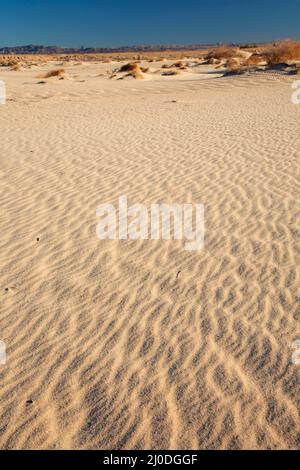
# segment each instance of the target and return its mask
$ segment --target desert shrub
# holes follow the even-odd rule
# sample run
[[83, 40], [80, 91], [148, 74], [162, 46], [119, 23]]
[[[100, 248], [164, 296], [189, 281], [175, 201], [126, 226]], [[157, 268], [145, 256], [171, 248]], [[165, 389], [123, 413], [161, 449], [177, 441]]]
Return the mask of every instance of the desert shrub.
[[288, 40], [277, 43], [265, 50], [262, 54], [266, 61], [268, 65], [274, 65], [286, 62], [288, 61], [300, 59], [300, 41]]
[[121, 66], [118, 71], [121, 72], [131, 72], [138, 71], [139, 69], [139, 67], [137, 63], [128, 63]]
[[119, 69], [114, 72], [116, 72], [120, 73], [127, 72], [126, 77], [132, 77], [136, 79], [142, 79], [144, 78], [142, 72], [142, 71], [138, 64], [134, 62], [135, 63], [129, 63], [122, 65]]
[[261, 55], [262, 54], [253, 53], [249, 58], [245, 60], [245, 65], [257, 65], [266, 59]]
[[21, 65], [19, 63], [15, 63], [11, 68], [11, 70], [16, 71], [20, 71], [21, 69]]
[[144, 77], [140, 70], [136, 71], [132, 71], [125, 75], [127, 77], [131, 77], [138, 80], [143, 79]]
[[1, 66], [6, 67], [14, 67], [18, 63], [17, 61], [3, 58], [2, 60], [1, 58], [0, 64]]
[[215, 59], [221, 60], [222, 59], [228, 59], [234, 57], [239, 57], [241, 54], [239, 49], [226, 45], [221, 45], [216, 48], [211, 50], [205, 57], [206, 60]]
[[231, 57], [233, 58], [229, 58], [226, 62], [226, 67], [231, 70], [235, 70], [236, 69], [240, 66], [240, 62], [237, 58]]

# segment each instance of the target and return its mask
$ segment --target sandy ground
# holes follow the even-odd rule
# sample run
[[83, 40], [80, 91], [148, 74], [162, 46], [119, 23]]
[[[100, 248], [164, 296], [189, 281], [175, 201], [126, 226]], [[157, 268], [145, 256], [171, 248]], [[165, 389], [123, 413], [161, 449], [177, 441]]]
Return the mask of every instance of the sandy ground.
[[[1, 68], [0, 77], [7, 85], [7, 104], [0, 107], [0, 194], [1, 208], [0, 337], [7, 345], [7, 364], [0, 367], [0, 446], [4, 449], [209, 449], [300, 448], [299, 403], [299, 366], [292, 364], [292, 342], [300, 338], [300, 204], [300, 134], [299, 129], [300, 107], [291, 103], [291, 78], [273, 74], [221, 78], [221, 71], [212, 66], [191, 67], [176, 77], [163, 77], [154, 70], [142, 80], [107, 78], [117, 63], [65, 65], [66, 78], [42, 80], [36, 77], [59, 65], [49, 63], [16, 72]], [[206, 238], [202, 252], [186, 252], [181, 241], [100, 241], [96, 236], [96, 206], [105, 202], [116, 204], [122, 193], [132, 202], [204, 203]]]

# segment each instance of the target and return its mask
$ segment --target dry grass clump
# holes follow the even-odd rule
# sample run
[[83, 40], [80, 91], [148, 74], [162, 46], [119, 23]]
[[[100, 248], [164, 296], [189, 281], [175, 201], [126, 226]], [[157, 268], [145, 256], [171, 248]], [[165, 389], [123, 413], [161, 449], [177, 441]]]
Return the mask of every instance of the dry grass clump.
[[205, 60], [216, 59], [214, 60], [228, 59], [234, 57], [240, 57], [241, 53], [239, 49], [226, 45], [221, 45], [216, 48], [211, 50], [205, 57]]
[[15, 63], [11, 68], [12, 71], [20, 71], [21, 69], [21, 65], [19, 63]]
[[179, 61], [177, 62], [176, 62], [172, 65], [175, 67], [179, 68], [181, 70], [185, 70], [187, 69], [187, 65], [189, 64], [185, 63], [181, 62], [183, 61]]
[[187, 68], [185, 64], [181, 61], [178, 61], [172, 64], [163, 64], [162, 67], [164, 69], [173, 69], [175, 67], [179, 69], [185, 70]]
[[140, 70], [140, 69], [137, 63], [128, 63], [123, 65], [119, 68], [118, 72], [136, 72]]
[[173, 64], [175, 66], [173, 67], [182, 68], [184, 67], [184, 65], [182, 61], [178, 61]]
[[126, 75], [127, 76], [132, 77], [137, 80], [140, 80], [144, 78], [143, 73], [142, 75], [141, 71], [135, 71], [137, 72], [133, 71], [135, 72], [131, 72]]
[[[140, 68], [138, 64], [139, 63], [133, 62], [133, 63], [129, 63], [122, 65], [119, 69], [114, 71], [113, 75], [117, 73], [122, 73], [126, 72], [128, 73], [124, 76], [127, 77], [132, 77], [138, 80], [144, 78], [143, 73], [146, 69], [147, 68]], [[123, 78], [125, 77], [120, 77]]]
[[65, 71], [62, 67], [61, 69], [52, 70], [48, 72], [42, 76], [41, 76], [37, 78], [43, 78], [45, 79], [55, 77], [64, 77], [65, 73]]
[[260, 54], [256, 53], [253, 53], [249, 58], [244, 61], [245, 65], [258, 65], [263, 62], [265, 62], [265, 58]]
[[290, 40], [286, 40], [273, 45], [271, 48], [265, 50], [262, 54], [266, 61], [268, 65], [274, 65], [284, 63], [289, 61], [294, 60], [300, 59], [300, 41]]
[[3, 57], [3, 58], [0, 59], [0, 66], [5, 67], [11, 67], [15, 66], [18, 62], [17, 61], [8, 59]]
[[234, 70], [238, 68], [241, 64], [240, 60], [234, 57], [230, 58], [226, 61], [226, 67], [230, 70]]

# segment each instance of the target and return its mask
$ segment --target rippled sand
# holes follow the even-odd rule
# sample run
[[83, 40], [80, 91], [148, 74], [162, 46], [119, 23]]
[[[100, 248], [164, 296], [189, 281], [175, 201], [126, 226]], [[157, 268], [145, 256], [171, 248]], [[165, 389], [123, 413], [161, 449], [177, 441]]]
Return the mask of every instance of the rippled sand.
[[[37, 76], [56, 66], [47, 64], [17, 71], [0, 70], [0, 78], [7, 83], [7, 104], [0, 107], [0, 194], [1, 208], [0, 337], [7, 345], [7, 364], [0, 367], [0, 446], [4, 449], [60, 448], [97, 449], [233, 449], [300, 448], [299, 405], [299, 366], [292, 364], [292, 343], [300, 337], [300, 185], [300, 106], [291, 104], [291, 78], [273, 74], [221, 78], [221, 70], [208, 66], [189, 68], [177, 76], [163, 77], [154, 70], [142, 80], [106, 78], [117, 64], [67, 64], [65, 80], [54, 78], [41, 83]], [[131, 203], [188, 202], [205, 204], [205, 248], [200, 252], [186, 252], [182, 241], [99, 241], [96, 236], [96, 207], [103, 202], [115, 204], [123, 193]]]

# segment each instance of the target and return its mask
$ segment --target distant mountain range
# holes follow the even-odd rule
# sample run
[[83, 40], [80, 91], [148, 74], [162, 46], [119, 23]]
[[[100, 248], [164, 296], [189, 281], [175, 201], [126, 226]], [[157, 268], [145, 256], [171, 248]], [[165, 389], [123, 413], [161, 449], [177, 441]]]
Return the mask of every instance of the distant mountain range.
[[[56, 46], [27, 45], [23, 46], [7, 47], [0, 47], [0, 54], [78, 54], [101, 53], [144, 52], [155, 51], [178, 50], [199, 50], [213, 47], [216, 44], [195, 44], [193, 45], [145, 45], [127, 46], [116, 48], [67, 48]], [[249, 47], [254, 45], [248, 45]]]

